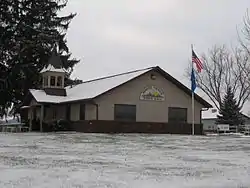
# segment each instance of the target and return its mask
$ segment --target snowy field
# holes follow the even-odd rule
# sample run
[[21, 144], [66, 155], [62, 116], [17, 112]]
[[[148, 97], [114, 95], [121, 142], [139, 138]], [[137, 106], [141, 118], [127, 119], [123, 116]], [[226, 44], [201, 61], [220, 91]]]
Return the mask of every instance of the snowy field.
[[55, 134], [25, 133], [10, 134], [0, 133], [0, 188], [7, 188], [93, 188], [97, 187], [104, 188], [188, 188], [200, 188], [204, 187], [211, 188], [215, 187], [222, 188], [250, 187], [250, 138], [208, 137], [177, 136], [175, 135], [139, 135], [135, 134], [127, 135], [83, 134], [78, 133], [64, 134]]

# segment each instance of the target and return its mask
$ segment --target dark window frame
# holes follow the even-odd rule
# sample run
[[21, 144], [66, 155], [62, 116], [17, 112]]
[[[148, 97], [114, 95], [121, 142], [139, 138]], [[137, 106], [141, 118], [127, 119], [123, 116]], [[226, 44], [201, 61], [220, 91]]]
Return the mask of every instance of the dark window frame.
[[80, 103], [79, 116], [80, 121], [81, 120], [85, 120], [86, 116], [85, 118], [86, 108], [86, 106], [83, 102], [81, 105]]
[[72, 105], [68, 104], [66, 106], [66, 118], [69, 122], [71, 119], [71, 106]]
[[[137, 109], [136, 105], [130, 104], [115, 104], [114, 107], [114, 120], [117, 121], [125, 121], [136, 122]], [[129, 111], [126, 111], [127, 109]], [[123, 111], [124, 109], [125, 111]]]
[[57, 81], [56, 86], [61, 87], [62, 85], [62, 76], [58, 76], [57, 79]]
[[44, 81], [43, 79], [44, 83], [44, 86], [48, 86], [48, 76], [45, 76], [43, 77]]
[[52, 119], [57, 119], [57, 108], [58, 107], [54, 106], [52, 108]]
[[[56, 86], [56, 77], [54, 76], [50, 76], [50, 86]], [[52, 85], [52, 80], [53, 80], [53, 84]], [[52, 78], [53, 78], [53, 79], [52, 79]]]
[[[171, 123], [187, 123], [188, 115], [188, 110], [187, 108], [179, 107], [168, 107], [168, 122]], [[185, 113], [184, 117], [180, 117], [179, 120], [177, 116], [175, 117], [172, 116], [173, 113], [173, 115], [180, 114], [179, 112], [178, 114], [178, 110], [182, 110], [186, 111], [183, 113]]]

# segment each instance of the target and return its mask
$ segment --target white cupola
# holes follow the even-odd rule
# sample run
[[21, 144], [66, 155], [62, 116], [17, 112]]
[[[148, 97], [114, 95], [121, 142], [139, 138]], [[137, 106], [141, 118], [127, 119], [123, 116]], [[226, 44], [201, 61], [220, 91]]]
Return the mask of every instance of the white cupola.
[[66, 94], [66, 92], [64, 88], [64, 82], [66, 71], [63, 67], [60, 57], [57, 53], [55, 49], [54, 49], [52, 53], [52, 55], [48, 62], [48, 63], [40, 72], [43, 81], [42, 82], [42, 87], [48, 95], [56, 95], [61, 96], [61, 95], [65, 96]]

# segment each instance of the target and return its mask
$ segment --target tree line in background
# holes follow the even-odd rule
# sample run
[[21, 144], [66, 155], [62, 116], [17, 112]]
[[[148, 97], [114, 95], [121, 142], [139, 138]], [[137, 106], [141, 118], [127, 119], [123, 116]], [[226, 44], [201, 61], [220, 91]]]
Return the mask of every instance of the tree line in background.
[[[218, 123], [232, 124], [232, 121], [238, 125], [243, 123], [241, 111], [244, 105], [250, 98], [250, 19], [248, 11], [247, 12], [243, 19], [243, 27], [239, 32], [237, 29], [238, 37], [238, 44], [234, 46], [227, 47], [226, 45], [216, 45], [214, 46], [201, 56], [203, 67], [202, 73], [196, 74], [197, 87], [203, 91], [209, 98], [212, 102], [215, 108], [219, 109]], [[187, 76], [190, 77], [190, 72], [188, 68], [188, 72]]]
[[[0, 116], [6, 114], [6, 109], [7, 109], [14, 104], [14, 107], [18, 106], [23, 100], [28, 91], [29, 88], [38, 88], [40, 84], [39, 71], [47, 64], [48, 60], [51, 55], [53, 47], [57, 44], [58, 50], [64, 67], [69, 71], [65, 82], [72, 85], [75, 81], [69, 78], [73, 70], [73, 68], [79, 61], [72, 57], [65, 38], [66, 33], [72, 20], [77, 15], [72, 13], [65, 16], [59, 16], [60, 11], [67, 6], [67, 1], [63, 0], [43, 0], [39, 1], [29, 0], [5, 0], [0, 2], [0, 97]], [[76, 80], [77, 83], [81, 82], [80, 80]]]

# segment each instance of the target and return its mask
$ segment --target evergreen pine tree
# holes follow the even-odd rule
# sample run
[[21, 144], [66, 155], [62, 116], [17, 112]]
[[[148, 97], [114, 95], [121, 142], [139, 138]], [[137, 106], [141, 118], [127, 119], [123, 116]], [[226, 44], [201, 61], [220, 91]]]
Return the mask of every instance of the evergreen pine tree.
[[236, 126], [244, 124], [244, 121], [241, 114], [239, 106], [237, 104], [236, 100], [232, 91], [231, 87], [228, 87], [226, 94], [224, 97], [223, 102], [219, 110], [219, 114], [217, 117], [217, 124], [228, 124], [231, 126]]
[[[6, 89], [0, 91], [1, 97], [4, 91], [6, 97], [0, 100], [0, 110], [6, 108], [12, 103], [16, 105], [20, 103], [30, 88], [36, 88], [40, 86], [39, 72], [48, 61], [55, 43], [58, 45], [62, 61], [64, 66], [69, 71], [68, 79], [74, 67], [79, 61], [71, 58], [71, 54], [69, 50], [65, 36], [70, 23], [76, 14], [71, 14], [64, 16], [59, 16], [58, 13], [67, 5], [67, 1], [63, 0], [44, 0], [40, 1], [28, 0], [6, 0], [4, 1], [0, 1], [0, 63], [5, 67], [4, 76]], [[0, 75], [4, 72], [0, 70]]]

